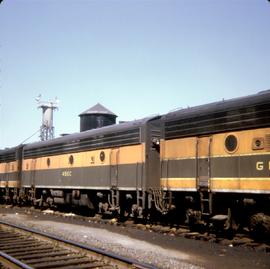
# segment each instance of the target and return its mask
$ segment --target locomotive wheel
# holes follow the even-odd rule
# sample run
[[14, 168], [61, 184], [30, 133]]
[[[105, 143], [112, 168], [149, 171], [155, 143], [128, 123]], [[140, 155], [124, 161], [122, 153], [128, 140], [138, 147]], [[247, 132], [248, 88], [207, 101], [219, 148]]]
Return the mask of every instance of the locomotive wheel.
[[257, 239], [267, 242], [269, 242], [270, 238], [270, 216], [266, 215], [263, 213], [258, 213], [254, 215], [253, 215], [250, 217], [249, 228], [252, 235]]

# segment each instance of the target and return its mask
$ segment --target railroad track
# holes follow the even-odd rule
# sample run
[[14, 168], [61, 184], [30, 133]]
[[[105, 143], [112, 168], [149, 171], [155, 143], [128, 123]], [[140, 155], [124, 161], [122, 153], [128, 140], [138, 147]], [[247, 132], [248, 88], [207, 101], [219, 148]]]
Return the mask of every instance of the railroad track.
[[156, 268], [151, 265], [141, 263], [132, 259], [130, 259], [92, 247], [87, 246], [73, 241], [63, 239], [56, 236], [35, 230], [15, 225], [2, 221], [0, 221], [0, 269], [7, 268], [53, 268], [78, 269], [89, 268], [112, 269], [110, 268], [119, 269], [126, 268], [151, 269]]

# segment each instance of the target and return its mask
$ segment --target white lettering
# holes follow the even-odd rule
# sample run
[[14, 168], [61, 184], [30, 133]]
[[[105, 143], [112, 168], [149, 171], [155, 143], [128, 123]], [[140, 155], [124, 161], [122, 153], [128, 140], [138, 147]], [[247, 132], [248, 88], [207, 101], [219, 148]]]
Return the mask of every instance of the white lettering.
[[258, 171], [262, 171], [264, 168], [264, 163], [262, 162], [257, 162], [256, 164], [256, 168]]
[[67, 177], [71, 177], [72, 175], [72, 171], [62, 171], [62, 176]]

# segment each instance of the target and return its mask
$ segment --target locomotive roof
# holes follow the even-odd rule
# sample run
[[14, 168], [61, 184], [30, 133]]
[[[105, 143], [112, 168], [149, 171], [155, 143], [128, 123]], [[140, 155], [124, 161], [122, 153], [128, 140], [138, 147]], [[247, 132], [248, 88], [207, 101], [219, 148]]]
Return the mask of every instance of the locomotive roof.
[[4, 155], [16, 152], [16, 151], [20, 146], [19, 144], [19, 146], [7, 148], [0, 150], [0, 155]]
[[23, 146], [21, 145], [18, 146], [9, 148], [8, 148], [1, 150], [0, 151], [0, 163], [5, 162], [9, 162], [14, 161], [16, 160], [17, 150], [21, 147]]
[[0, 150], [0, 155], [6, 154], [10, 153], [15, 152], [16, 148], [12, 147], [13, 148], [8, 148]]
[[162, 122], [164, 126], [163, 135], [164, 139], [172, 139], [191, 136], [206, 135], [223, 132], [229, 132], [248, 129], [261, 128], [269, 126], [270, 118], [270, 90], [267, 90], [254, 95], [222, 101], [180, 110], [166, 114], [162, 118]]
[[177, 111], [170, 112], [163, 116], [161, 120], [168, 121], [177, 119], [181, 119], [190, 118], [203, 115], [211, 114], [219, 112], [234, 110], [243, 108], [244, 107], [250, 107], [263, 104], [270, 104], [270, 90], [266, 90], [260, 92], [256, 94], [250, 95], [244, 97], [240, 97], [227, 100], [224, 100], [203, 105], [196, 106], [188, 108], [176, 110]]
[[160, 117], [161, 116], [151, 116], [142, 119], [131, 121], [126, 122], [118, 124], [111, 125], [95, 129], [87, 130], [87, 131], [70, 134], [63, 137], [61, 137], [46, 141], [41, 141], [28, 144], [23, 148], [25, 149], [29, 149], [39, 147], [43, 147], [52, 146], [56, 144], [64, 144], [81, 140], [100, 135], [113, 133], [122, 131], [129, 130], [140, 127], [144, 125], [148, 122], [156, 119]]

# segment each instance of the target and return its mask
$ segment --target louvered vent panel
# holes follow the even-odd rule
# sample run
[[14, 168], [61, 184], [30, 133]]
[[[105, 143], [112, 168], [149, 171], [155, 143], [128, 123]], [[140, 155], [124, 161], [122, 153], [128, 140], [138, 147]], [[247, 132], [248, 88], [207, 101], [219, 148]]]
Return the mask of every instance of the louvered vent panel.
[[266, 134], [265, 140], [265, 144], [266, 150], [270, 151], [270, 134]]

